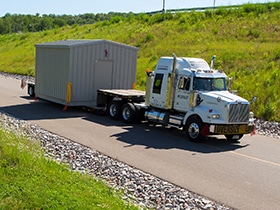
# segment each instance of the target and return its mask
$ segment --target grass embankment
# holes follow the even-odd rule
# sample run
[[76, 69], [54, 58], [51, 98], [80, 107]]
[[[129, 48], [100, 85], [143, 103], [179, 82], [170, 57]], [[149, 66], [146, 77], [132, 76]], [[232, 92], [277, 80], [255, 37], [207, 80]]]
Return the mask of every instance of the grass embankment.
[[173, 52], [178, 56], [202, 57], [209, 62], [213, 54], [217, 55], [216, 68], [224, 70], [229, 76], [234, 78], [234, 87], [242, 97], [249, 100], [254, 96], [258, 96], [258, 101], [252, 107], [256, 116], [268, 120], [280, 121], [280, 94], [278, 90], [280, 85], [280, 2], [263, 4], [243, 5], [237, 8], [210, 10], [203, 12], [173, 13], [149, 15], [145, 14], [131, 15], [127, 17], [115, 17], [108, 21], [102, 21], [89, 25], [80, 26], [76, 25], [35, 33], [12, 34], [0, 36], [0, 71], [23, 74], [34, 75], [34, 67], [35, 53], [34, 44], [44, 42], [68, 39], [107, 39], [139, 47], [137, 70], [137, 78], [138, 89], [145, 89], [145, 68], [153, 69], [161, 56], [171, 56]]
[[89, 209], [137, 209], [136, 207], [121, 200], [121, 192], [115, 192], [114, 189], [110, 188], [103, 182], [95, 179], [89, 175], [82, 174], [70, 171], [66, 166], [45, 158], [39, 144], [39, 141], [31, 141], [8, 132], [0, 127], [0, 209]]

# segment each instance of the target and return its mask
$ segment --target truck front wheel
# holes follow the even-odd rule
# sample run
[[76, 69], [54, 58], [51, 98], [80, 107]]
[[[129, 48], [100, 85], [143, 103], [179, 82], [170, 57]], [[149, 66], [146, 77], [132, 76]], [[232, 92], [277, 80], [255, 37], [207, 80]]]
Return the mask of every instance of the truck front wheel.
[[121, 117], [122, 115], [122, 120], [126, 123], [131, 123], [135, 121], [136, 117], [136, 110], [135, 106], [131, 103], [127, 103], [122, 106]]
[[185, 127], [187, 137], [190, 141], [195, 142], [201, 142], [204, 138], [204, 137], [201, 133], [201, 132], [203, 128], [203, 122], [197, 117], [191, 117], [187, 122], [186, 126]]
[[119, 101], [112, 101], [109, 105], [108, 113], [109, 113], [110, 118], [116, 120], [120, 118], [121, 112], [121, 102]]

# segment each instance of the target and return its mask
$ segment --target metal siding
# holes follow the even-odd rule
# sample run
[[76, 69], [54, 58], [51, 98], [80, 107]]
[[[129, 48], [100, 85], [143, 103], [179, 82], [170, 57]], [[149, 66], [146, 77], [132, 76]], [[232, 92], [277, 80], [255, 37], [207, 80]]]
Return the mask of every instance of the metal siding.
[[72, 82], [72, 101], [76, 101], [89, 102], [93, 100], [93, 96], [92, 92], [93, 86], [93, 65], [91, 61], [91, 51], [90, 46], [84, 46], [80, 47], [77, 47], [73, 49], [72, 48], [73, 54], [73, 58], [71, 59], [75, 62], [72, 63], [70, 82]]
[[135, 82], [135, 77], [133, 77], [133, 71], [131, 63], [132, 65], [132, 60], [133, 56], [132, 58], [132, 53], [127, 53], [127, 57], [128, 59], [127, 61], [128, 65], [127, 64], [128, 71], [127, 75], [130, 79], [130, 83], [128, 84], [126, 84], [132, 88], [133, 82]]
[[102, 57], [101, 56], [101, 52], [104, 47], [102, 47], [102, 44], [98, 44], [95, 46], [93, 46], [95, 55], [95, 59], [98, 60], [100, 60], [104, 58]]
[[116, 48], [116, 47], [112, 50], [114, 58], [112, 59], [115, 61], [114, 66], [113, 77], [114, 75], [113, 80], [114, 88], [121, 88], [121, 84], [120, 86], [122, 79], [123, 81], [123, 77], [122, 72], [118, 71], [123, 67], [121, 66], [122, 62], [121, 57], [122, 57], [120, 48]]
[[129, 54], [128, 50], [124, 48], [120, 48], [123, 52], [123, 56], [121, 60], [122, 60], [122, 66], [121, 68], [125, 70], [122, 72], [123, 76], [124, 79], [125, 77], [125, 80], [123, 80], [121, 86], [122, 84], [122, 88], [132, 88], [132, 85], [133, 81], [131, 81], [130, 74], [129, 63], [132, 61], [129, 61], [129, 57], [128, 54]]
[[[128, 60], [127, 57], [127, 53], [125, 49], [123, 48], [119, 48], [119, 49], [121, 52], [122, 57], [120, 58], [121, 64], [120, 72], [122, 75], [122, 79], [120, 80], [121, 84], [120, 83], [120, 88], [128, 88], [128, 85], [130, 79], [128, 75], [128, 66], [129, 64], [127, 60]], [[129, 87], [130, 89], [131, 87], [131, 86]]]
[[132, 55], [135, 54], [135, 51], [121, 46], [114, 46], [113, 51], [112, 49], [113, 53], [114, 59], [113, 57], [114, 63], [113, 80], [114, 88], [122, 88], [127, 89], [132, 87], [133, 82], [135, 82], [136, 73], [136, 65], [131, 64], [136, 62], [135, 56]]
[[61, 49], [41, 48], [37, 48], [36, 55], [36, 76], [35, 80], [36, 84], [36, 92], [38, 97], [44, 98], [49, 100], [51, 99], [56, 102], [61, 103], [66, 99], [66, 90], [68, 74], [68, 70], [69, 64], [68, 59], [68, 49]]
[[119, 79], [117, 80], [118, 84], [118, 88], [125, 88], [126, 86], [127, 81], [128, 77], [126, 75], [127, 68], [126, 70], [125, 65], [128, 65], [126, 64], [125, 63], [125, 51], [120, 47], [118, 48], [117, 49], [118, 58], [117, 59], [119, 68], [118, 66], [118, 69]]

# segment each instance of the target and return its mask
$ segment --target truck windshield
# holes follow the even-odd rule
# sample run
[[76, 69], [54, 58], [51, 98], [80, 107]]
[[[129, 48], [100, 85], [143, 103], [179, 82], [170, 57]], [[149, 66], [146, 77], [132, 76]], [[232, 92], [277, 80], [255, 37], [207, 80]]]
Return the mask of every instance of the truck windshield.
[[211, 91], [218, 91], [227, 90], [226, 85], [226, 79], [224, 78], [203, 78], [195, 77], [193, 83], [193, 90]]

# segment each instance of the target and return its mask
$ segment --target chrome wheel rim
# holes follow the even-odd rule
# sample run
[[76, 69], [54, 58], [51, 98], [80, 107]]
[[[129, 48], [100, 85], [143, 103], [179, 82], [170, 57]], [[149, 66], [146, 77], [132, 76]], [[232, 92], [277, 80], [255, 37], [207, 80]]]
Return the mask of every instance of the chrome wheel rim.
[[124, 120], [128, 120], [131, 114], [129, 108], [127, 107], [126, 106], [123, 110], [122, 115]]
[[109, 111], [111, 116], [115, 116], [117, 112], [117, 108], [115, 104], [112, 104], [110, 107]]
[[198, 137], [199, 135], [199, 131], [200, 133], [198, 124], [194, 123], [193, 123], [189, 125], [188, 130], [189, 136], [194, 139]]

